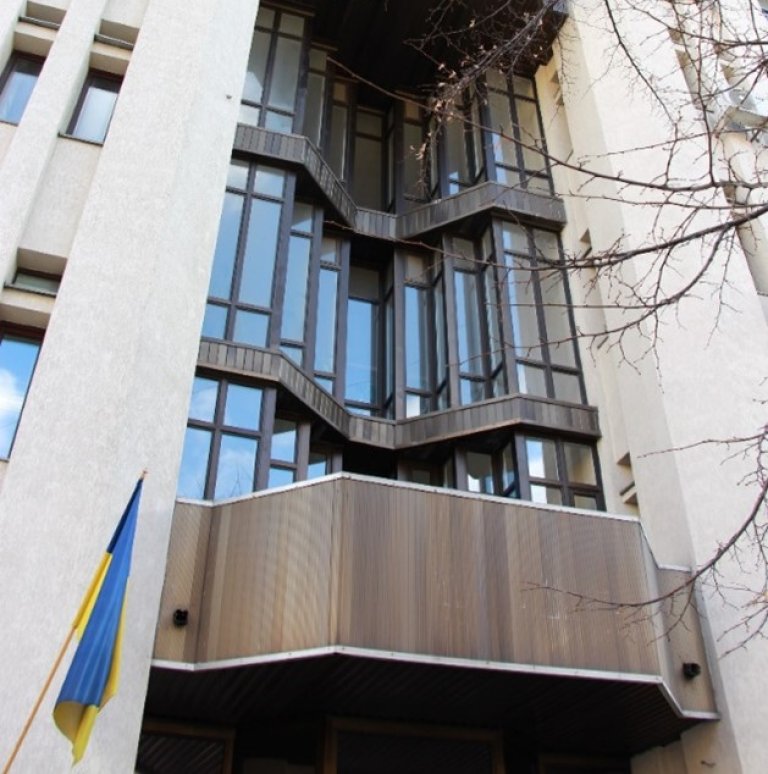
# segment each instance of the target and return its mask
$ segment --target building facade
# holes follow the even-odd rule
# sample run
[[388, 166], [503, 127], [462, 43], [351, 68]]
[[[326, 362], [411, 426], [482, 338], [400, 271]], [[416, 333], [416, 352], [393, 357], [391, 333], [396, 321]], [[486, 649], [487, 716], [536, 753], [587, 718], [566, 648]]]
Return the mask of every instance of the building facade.
[[[763, 228], [759, 219], [702, 273], [696, 240], [669, 273], [703, 278], [703, 288], [674, 307], [627, 326], [622, 290], [669, 282], [664, 265], [636, 261], [611, 274], [572, 256], [642, 254], [650, 234], [677, 235], [703, 166], [735, 170], [742, 187], [721, 185], [696, 215], [696, 229], [716, 225], [719, 213], [759, 197], [764, 157], [761, 87], [716, 116], [692, 86], [687, 27], [619, 2], [615, 24], [601, 3], [524, 3], [510, 35], [536, 19], [525, 50], [508, 72], [489, 66], [440, 114], [430, 100], [435, 65], [406, 42], [429, 30], [431, 2], [200, 0], [11, 0], [0, 7], [0, 493], [1, 664], [0, 755], [9, 755], [99, 556], [142, 468], [148, 470], [134, 553], [120, 693], [101, 713], [83, 767], [89, 771], [290, 773], [373, 772], [758, 772], [767, 758], [760, 643], [739, 647], [763, 569], [746, 548], [720, 563], [721, 581], [639, 608], [679, 586], [734, 533], [755, 501], [754, 458], [701, 440], [746, 438], [759, 429], [768, 363]], [[669, 117], [628, 86], [626, 69], [611, 63], [621, 43], [680, 96], [679, 115], [717, 143], [705, 158], [694, 130], [668, 154]], [[62, 673], [53, 685], [13, 771], [57, 771], [69, 765], [69, 749], [48, 714]], [[759, 6], [735, 0], [718, 11], [744, 21], [744, 35], [768, 32]], [[740, 79], [733, 57], [712, 78]], [[469, 25], [466, 8], [442, 23]]]

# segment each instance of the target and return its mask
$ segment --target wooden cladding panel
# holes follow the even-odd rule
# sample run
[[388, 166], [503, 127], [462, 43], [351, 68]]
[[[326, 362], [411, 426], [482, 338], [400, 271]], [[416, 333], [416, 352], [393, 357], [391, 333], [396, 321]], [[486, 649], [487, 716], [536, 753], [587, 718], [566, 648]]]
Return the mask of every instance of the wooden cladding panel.
[[649, 622], [632, 631], [617, 631], [616, 614], [579, 602], [559, 589], [591, 597], [628, 594], [634, 584], [645, 585], [643, 566], [634, 547], [640, 543], [636, 524], [520, 508], [490, 501], [352, 482], [346, 487], [340, 526], [341, 553], [338, 642], [361, 647], [504, 662], [654, 673], [659, 669], [654, 649], [647, 646], [653, 635]]
[[328, 623], [330, 619], [330, 562], [335, 481], [323, 487], [304, 487], [288, 493], [278, 493], [216, 507], [212, 516], [211, 535], [206, 582], [206, 595], [201, 617], [198, 660], [207, 661], [305, 649], [328, 643]]
[[325, 421], [352, 441], [391, 449], [406, 448], [522, 423], [595, 437], [600, 437], [597, 413], [593, 407], [564, 404], [528, 396], [512, 395], [398, 421], [363, 417], [351, 414], [337, 401], [317, 386], [313, 380], [279, 353], [220, 342], [203, 341], [199, 347], [199, 366], [211, 366], [218, 369], [280, 383]]
[[[169, 552], [155, 644], [155, 654], [157, 658], [175, 661], [192, 662], [196, 659], [197, 644], [211, 521], [209, 509], [204, 506], [181, 503], [176, 506], [172, 526]], [[173, 623], [173, 614], [176, 609], [189, 610], [188, 626], [176, 627]]]
[[[657, 615], [630, 615], [590, 600], [641, 601], [680, 582], [682, 575], [657, 569], [637, 521], [527, 506], [516, 502], [364, 480], [345, 475], [215, 506], [179, 504], [175, 515], [155, 656], [161, 659], [205, 662], [281, 654], [338, 644], [381, 652], [507, 663], [524, 670], [547, 667], [662, 676], [684, 709], [713, 710], [709, 675], [687, 682], [681, 676], [682, 661], [698, 661], [706, 671], [706, 660], [696, 612], [687, 609], [680, 625], [669, 629], [670, 618]], [[169, 622], [173, 609], [189, 605], [190, 626], [175, 630]]]
[[238, 125], [234, 146], [235, 150], [263, 156], [303, 167], [347, 224], [360, 233], [386, 240], [413, 238], [485, 210], [496, 210], [513, 213], [531, 223], [560, 229], [565, 222], [564, 205], [560, 199], [511, 188], [495, 182], [485, 182], [452, 196], [426, 204], [400, 216], [357, 207], [350, 195], [332, 171], [316, 147], [306, 137], [275, 132], [262, 128]]

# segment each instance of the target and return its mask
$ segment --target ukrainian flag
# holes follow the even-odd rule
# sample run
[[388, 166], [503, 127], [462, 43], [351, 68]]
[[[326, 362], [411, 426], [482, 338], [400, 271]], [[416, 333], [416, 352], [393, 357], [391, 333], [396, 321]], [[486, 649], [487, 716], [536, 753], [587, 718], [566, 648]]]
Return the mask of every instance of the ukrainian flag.
[[84, 754], [97, 713], [116, 692], [120, 665], [126, 589], [143, 480], [140, 478], [72, 624], [80, 642], [54, 708], [53, 715], [56, 725], [72, 741], [73, 763], [77, 763]]

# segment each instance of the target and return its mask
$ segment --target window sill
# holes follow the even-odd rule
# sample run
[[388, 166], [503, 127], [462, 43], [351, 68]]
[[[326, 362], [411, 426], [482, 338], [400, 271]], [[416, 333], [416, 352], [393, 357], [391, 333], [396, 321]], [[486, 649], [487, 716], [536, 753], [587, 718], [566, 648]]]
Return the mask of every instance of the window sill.
[[104, 145], [104, 141], [96, 141], [83, 138], [63, 132], [59, 132], [59, 137], [66, 139], [73, 140], [88, 145], [97, 147], [101, 147]]

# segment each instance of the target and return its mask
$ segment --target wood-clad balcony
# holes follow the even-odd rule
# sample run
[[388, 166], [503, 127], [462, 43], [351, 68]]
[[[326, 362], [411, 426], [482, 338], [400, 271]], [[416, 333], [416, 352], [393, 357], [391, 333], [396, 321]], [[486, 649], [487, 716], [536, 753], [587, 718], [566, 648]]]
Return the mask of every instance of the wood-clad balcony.
[[[677, 621], [667, 609], [638, 614], [584, 601], [593, 598], [628, 602], [649, 599], [679, 583], [685, 573], [656, 566], [639, 520], [342, 474], [322, 479], [216, 504], [178, 502], [175, 512], [147, 704], [148, 715], [237, 724], [243, 718], [297, 710], [401, 719], [523, 729], [557, 749], [633, 752], [670, 741], [693, 723], [717, 718], [698, 618], [691, 607]], [[682, 675], [683, 662], [699, 663], [702, 675], [690, 680]], [[190, 612], [186, 627], [173, 626], [173, 612], [178, 609]]]

